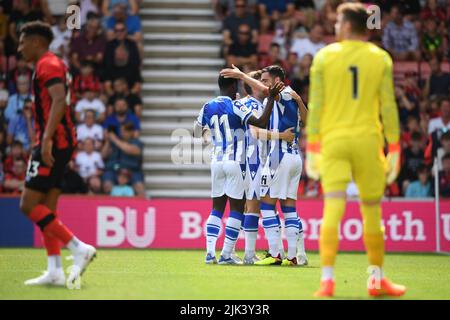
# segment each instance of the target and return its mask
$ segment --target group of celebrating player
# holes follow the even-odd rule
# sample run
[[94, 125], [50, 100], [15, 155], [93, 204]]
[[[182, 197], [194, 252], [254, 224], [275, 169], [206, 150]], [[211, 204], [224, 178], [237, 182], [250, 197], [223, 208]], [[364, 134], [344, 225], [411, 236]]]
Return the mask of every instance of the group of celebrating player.
[[[240, 260], [232, 253], [242, 226], [245, 233], [245, 249], [244, 264], [268, 265], [306, 265], [308, 261], [305, 253], [302, 226], [296, 210], [297, 191], [302, 167], [302, 161], [298, 146], [298, 142], [301, 120], [306, 121], [307, 110], [300, 97], [291, 89], [283, 84], [285, 77], [283, 69], [278, 66], [270, 66], [261, 70], [245, 74], [236, 68], [222, 70], [218, 80], [221, 96], [205, 104], [201, 110], [197, 122], [198, 127], [210, 127], [213, 146], [212, 153], [211, 172], [213, 209], [207, 223], [207, 248], [206, 263], [231, 264], [241, 264]], [[262, 261], [255, 255], [255, 247], [258, 231], [258, 225], [260, 214], [269, 245], [269, 252]], [[230, 213], [225, 229], [225, 239], [222, 252], [218, 262], [215, 256], [216, 242], [221, 228], [224, 211], [228, 198], [230, 203]], [[284, 260], [284, 250], [282, 246], [280, 219], [275, 207], [279, 200], [285, 221], [285, 233], [288, 245], [287, 255]], [[238, 79], [243, 80], [247, 96], [235, 101], [238, 86]]]
[[[302, 226], [296, 210], [297, 190], [302, 168], [302, 160], [298, 146], [300, 123], [306, 123], [307, 142], [306, 153], [306, 169], [308, 176], [316, 180], [320, 178], [324, 192], [324, 210], [319, 242], [322, 271], [320, 287], [314, 296], [325, 297], [334, 296], [334, 266], [338, 248], [339, 223], [345, 211], [347, 184], [353, 180], [358, 187], [363, 221], [363, 238], [372, 272], [367, 283], [369, 296], [402, 296], [407, 289], [386, 279], [383, 272], [384, 248], [384, 228], [381, 222], [381, 200], [386, 184], [391, 184], [398, 174], [400, 162], [399, 129], [398, 113], [393, 89], [392, 60], [387, 52], [367, 41], [367, 22], [369, 17], [364, 5], [359, 3], [346, 3], [339, 6], [336, 27], [337, 42], [322, 49], [315, 56], [310, 74], [310, 87], [308, 110], [293, 89], [284, 86], [284, 71], [278, 66], [272, 66], [247, 74], [234, 67], [222, 70], [219, 77], [220, 96], [204, 105], [197, 120], [197, 127], [210, 127], [213, 145], [211, 171], [213, 208], [207, 222], [207, 246], [206, 263], [240, 264], [232, 253], [242, 225], [245, 235], [245, 251], [244, 264], [267, 265], [304, 265], [308, 263], [304, 248]], [[254, 253], [260, 214], [270, 251], [262, 261]], [[219, 260], [214, 255], [227, 199], [230, 203], [230, 212], [225, 229], [225, 240]], [[288, 244], [287, 257], [282, 259], [280, 219], [274, 207], [279, 200], [285, 221], [285, 232]], [[235, 101], [238, 84], [237, 79], [244, 81], [247, 97]], [[388, 141], [388, 154], [384, 154], [384, 140]]]

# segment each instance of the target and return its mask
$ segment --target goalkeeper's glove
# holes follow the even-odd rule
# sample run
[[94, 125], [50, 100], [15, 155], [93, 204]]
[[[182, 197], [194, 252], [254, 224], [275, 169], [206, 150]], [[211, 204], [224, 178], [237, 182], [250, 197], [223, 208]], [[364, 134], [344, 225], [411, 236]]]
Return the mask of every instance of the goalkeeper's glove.
[[320, 149], [320, 145], [319, 141], [314, 143], [307, 143], [306, 150], [306, 171], [308, 176], [314, 180], [319, 180], [320, 174], [320, 170], [319, 172], [321, 158]]
[[387, 162], [387, 166], [386, 181], [387, 185], [391, 185], [394, 182], [398, 175], [400, 170], [400, 157], [401, 151], [400, 144], [398, 141], [397, 143], [393, 143], [389, 144], [388, 149], [388, 153], [386, 157]]

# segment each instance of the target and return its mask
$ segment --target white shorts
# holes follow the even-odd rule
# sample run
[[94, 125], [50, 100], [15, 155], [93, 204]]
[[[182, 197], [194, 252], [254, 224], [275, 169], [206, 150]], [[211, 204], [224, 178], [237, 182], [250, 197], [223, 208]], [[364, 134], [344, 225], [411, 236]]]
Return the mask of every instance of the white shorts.
[[262, 172], [260, 194], [262, 198], [268, 194], [270, 198], [286, 200], [287, 198], [296, 200], [297, 198], [298, 187], [302, 170], [302, 160], [300, 154], [295, 154], [285, 153], [281, 161], [277, 167], [270, 169], [269, 162], [270, 156], [267, 160]]
[[247, 180], [246, 199], [249, 200], [253, 200], [255, 199], [260, 200], [261, 175], [262, 170], [260, 166], [253, 166], [253, 170], [252, 172], [248, 163], [247, 164], [246, 178]]
[[246, 188], [245, 171], [245, 167], [241, 168], [240, 162], [229, 160], [225, 160], [223, 161], [217, 161], [211, 162], [211, 183], [212, 189], [211, 196], [212, 198], [219, 197], [226, 195], [231, 198], [236, 199], [243, 199]]

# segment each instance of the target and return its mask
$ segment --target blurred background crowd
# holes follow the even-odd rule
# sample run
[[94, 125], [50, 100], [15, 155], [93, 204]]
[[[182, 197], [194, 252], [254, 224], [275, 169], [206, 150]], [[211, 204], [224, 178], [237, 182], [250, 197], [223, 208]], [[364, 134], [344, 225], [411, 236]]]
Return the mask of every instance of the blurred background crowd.
[[[17, 52], [19, 30], [24, 23], [35, 20], [42, 20], [52, 24], [54, 39], [50, 46], [51, 51], [63, 59], [69, 67], [72, 78], [72, 90], [76, 97], [74, 109], [77, 126], [78, 151], [70, 163], [63, 192], [70, 193], [101, 193], [126, 196], [136, 195], [144, 196], [144, 178], [142, 170], [142, 155], [143, 145], [139, 138], [142, 109], [141, 90], [142, 84], [141, 71], [143, 44], [138, 0], [3, 0], [0, 4], [0, 193], [19, 194], [26, 174], [28, 159], [34, 138], [32, 110], [32, 66], [28, 65]], [[69, 30], [66, 23], [66, 9], [73, 4], [80, 6], [81, 29]]]
[[[361, 2], [378, 5], [381, 10], [381, 28], [370, 30], [370, 41], [388, 51], [394, 60], [395, 93], [398, 105], [401, 123], [402, 169], [397, 182], [386, 189], [386, 196], [433, 197], [435, 190], [433, 178], [437, 169], [441, 197], [450, 197], [450, 75], [449, 58], [450, 0], [369, 0]], [[334, 28], [336, 21], [336, 9], [344, 0], [214, 0], [216, 18], [222, 20], [223, 46], [223, 56], [228, 66], [235, 65], [246, 71], [256, 70], [272, 64], [278, 64], [285, 69], [289, 84], [307, 104], [309, 87], [309, 72], [314, 55], [322, 48], [328, 44], [335, 41]], [[298, 195], [312, 197], [319, 196], [321, 192], [320, 184], [310, 180], [303, 174]], [[357, 191], [354, 185], [350, 185], [348, 191], [349, 196], [357, 195]], [[302, 131], [303, 149], [306, 136]]]

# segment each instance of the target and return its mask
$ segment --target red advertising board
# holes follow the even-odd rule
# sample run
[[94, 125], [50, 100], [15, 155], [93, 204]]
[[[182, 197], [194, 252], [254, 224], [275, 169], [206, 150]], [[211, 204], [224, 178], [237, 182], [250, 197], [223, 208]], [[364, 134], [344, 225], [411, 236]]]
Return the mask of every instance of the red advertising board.
[[[63, 196], [58, 203], [58, 213], [62, 219], [82, 240], [99, 247], [112, 248], [160, 248], [181, 249], [190, 248], [203, 249], [205, 245], [205, 224], [211, 208], [211, 199], [198, 200], [172, 199], [150, 200], [130, 198]], [[386, 250], [401, 252], [436, 252], [436, 215], [433, 201], [383, 201], [383, 222], [385, 226]], [[340, 249], [348, 251], [364, 251], [362, 239], [363, 228], [358, 203], [349, 201], [345, 215], [340, 227]], [[323, 203], [318, 200], [297, 201], [298, 212], [302, 220], [306, 238], [305, 243], [308, 250], [317, 250]], [[441, 201], [440, 206], [440, 245], [442, 251], [450, 251], [450, 201]], [[261, 226], [256, 247], [262, 249], [267, 248], [264, 232]], [[35, 246], [41, 246], [40, 231], [35, 229]], [[238, 241], [237, 248], [244, 248], [244, 241]], [[220, 247], [223, 241], [223, 233], [217, 245]], [[223, 220], [226, 221], [227, 212]]]

